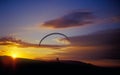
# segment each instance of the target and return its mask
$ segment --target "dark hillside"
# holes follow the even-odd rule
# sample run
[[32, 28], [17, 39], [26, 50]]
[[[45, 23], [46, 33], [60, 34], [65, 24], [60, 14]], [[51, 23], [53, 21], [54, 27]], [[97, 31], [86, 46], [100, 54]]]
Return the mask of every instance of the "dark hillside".
[[67, 60], [61, 61], [57, 62], [59, 61], [48, 61], [50, 62], [44, 61], [35, 60], [25, 59], [20, 58], [14, 59], [13, 59], [10, 57], [6, 56], [2, 56], [1, 58], [0, 56], [0, 73], [1, 73], [0, 75], [15, 75], [13, 74], [18, 75], [18, 74], [21, 75], [42, 75], [46, 74], [49, 75], [47, 74], [54, 75], [52, 74], [59, 75], [57, 74], [65, 75], [63, 74], [69, 75], [67, 74], [78, 75], [103, 75], [101, 74], [105, 75], [103, 74], [112, 75], [120, 75], [120, 68], [107, 68], [106, 66], [106, 68], [94, 66], [95, 65], [87, 64], [82, 62], [76, 61]]

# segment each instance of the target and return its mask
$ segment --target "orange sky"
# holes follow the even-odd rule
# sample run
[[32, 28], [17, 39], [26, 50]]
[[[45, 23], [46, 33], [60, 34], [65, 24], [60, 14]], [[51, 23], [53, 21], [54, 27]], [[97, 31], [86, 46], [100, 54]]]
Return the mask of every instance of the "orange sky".
[[[88, 55], [93, 52], [98, 52], [100, 51], [95, 49], [99, 47], [88, 47], [90, 46], [86, 47], [69, 46], [67, 47], [56, 48], [46, 47], [48, 48], [41, 47], [43, 48], [37, 47], [21, 47], [13, 45], [9, 45], [3, 46], [5, 45], [1, 46], [0, 45], [1, 51], [0, 49], [1, 53], [0, 55], [3, 56], [3, 55], [14, 56], [14, 55], [18, 58], [25, 58], [39, 60], [55, 60], [57, 56], [58, 58], [59, 56], [60, 60], [75, 60], [84, 62], [100, 66], [120, 66], [118, 63], [119, 62], [120, 62], [119, 60], [110, 60], [106, 59], [102, 60], [94, 60], [86, 58], [86, 55]], [[76, 51], [77, 53], [79, 49], [79, 57], [80, 55], [81, 57], [81, 59], [76, 57], [78, 56], [78, 55], [74, 55], [77, 54]], [[92, 51], [88, 49], [92, 49], [94, 51]]]
[[[21, 58], [37, 59], [46, 60], [53, 60], [57, 58], [55, 57], [58, 57], [62, 60], [71, 60], [82, 61], [102, 66], [120, 66], [118, 63], [120, 63], [120, 52], [119, 48], [120, 44], [120, 36], [119, 38], [120, 32], [120, 5], [118, 0], [92, 0], [94, 1], [88, 0], [6, 0], [0, 0], [0, 56], [6, 55], [11, 56], [15, 56]], [[46, 38], [42, 41], [42, 45], [40, 47], [39, 44], [40, 40], [45, 36], [52, 33], [60, 33], [65, 35], [65, 36], [57, 35], [53, 35]], [[66, 40], [66, 36], [70, 39], [70, 41]]]

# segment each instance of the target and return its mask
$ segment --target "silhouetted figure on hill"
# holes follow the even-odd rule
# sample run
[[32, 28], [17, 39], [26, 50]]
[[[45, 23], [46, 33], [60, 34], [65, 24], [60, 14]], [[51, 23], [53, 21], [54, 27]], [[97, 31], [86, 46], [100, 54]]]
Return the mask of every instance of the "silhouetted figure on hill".
[[59, 62], [60, 62], [59, 58], [57, 56], [56, 61]]

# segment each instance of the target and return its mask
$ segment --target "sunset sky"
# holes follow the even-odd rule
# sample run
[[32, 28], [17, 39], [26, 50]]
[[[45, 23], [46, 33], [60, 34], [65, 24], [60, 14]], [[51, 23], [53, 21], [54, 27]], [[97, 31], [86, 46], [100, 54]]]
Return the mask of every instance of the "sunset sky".
[[[94, 64], [94, 65], [107, 66], [120, 66], [120, 35], [119, 37], [120, 31], [120, 4], [119, 0], [0, 0], [0, 56], [8, 55], [9, 56], [15, 55], [17, 57], [21, 58], [25, 58], [41, 60], [55, 60], [56, 57], [58, 57], [62, 60], [72, 60], [81, 61]], [[48, 34], [52, 33], [56, 33], [55, 32], [64, 34], [71, 40], [65, 40], [67, 39], [63, 36], [59, 35], [52, 35], [43, 40], [42, 45], [46, 45], [44, 46], [39, 46], [39, 43], [42, 38]], [[56, 45], [65, 45], [60, 47], [56, 47]]]

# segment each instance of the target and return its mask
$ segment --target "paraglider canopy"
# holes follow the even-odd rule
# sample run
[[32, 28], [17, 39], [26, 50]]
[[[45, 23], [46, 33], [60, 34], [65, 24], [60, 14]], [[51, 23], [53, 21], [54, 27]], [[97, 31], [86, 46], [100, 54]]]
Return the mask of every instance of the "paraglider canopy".
[[47, 35], [42, 38], [39, 43], [39, 46], [41, 46], [42, 41], [49, 36], [54, 35], [60, 35], [64, 36], [66, 40], [70, 41], [68, 37], [64, 34], [60, 33], [51, 33]]

